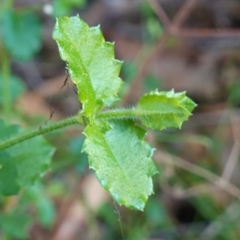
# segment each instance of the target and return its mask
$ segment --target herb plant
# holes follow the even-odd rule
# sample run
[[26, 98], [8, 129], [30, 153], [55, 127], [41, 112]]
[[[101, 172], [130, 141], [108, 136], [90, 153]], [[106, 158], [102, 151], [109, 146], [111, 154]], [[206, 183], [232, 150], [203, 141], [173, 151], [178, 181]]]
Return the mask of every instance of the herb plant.
[[105, 41], [99, 26], [90, 28], [83, 20], [77, 17], [59, 17], [53, 32], [53, 38], [57, 43], [61, 57], [66, 63], [69, 74], [73, 82], [77, 87], [79, 100], [83, 107], [76, 116], [30, 131], [23, 131], [19, 127], [6, 125], [4, 122], [0, 122], [1, 141], [0, 146], [0, 194], [5, 195], [17, 194], [21, 188], [26, 188], [32, 185], [49, 169], [51, 157], [54, 150], [41, 135], [59, 128], [74, 124], [79, 124], [85, 126], [84, 132], [86, 139], [82, 150], [88, 154], [90, 168], [94, 169], [100, 183], [113, 197], [115, 201], [132, 209], [143, 210], [145, 204], [149, 195], [153, 193], [152, 176], [158, 172], [151, 158], [154, 150], [144, 139], [146, 132], [145, 128], [160, 130], [170, 127], [181, 127], [183, 121], [187, 120], [196, 104], [186, 96], [184, 92], [174, 93], [174, 91], [164, 92], [153, 91], [141, 97], [136, 107], [127, 108], [111, 108], [119, 100], [117, 95], [123, 82], [119, 77], [122, 62], [114, 58], [114, 44]]

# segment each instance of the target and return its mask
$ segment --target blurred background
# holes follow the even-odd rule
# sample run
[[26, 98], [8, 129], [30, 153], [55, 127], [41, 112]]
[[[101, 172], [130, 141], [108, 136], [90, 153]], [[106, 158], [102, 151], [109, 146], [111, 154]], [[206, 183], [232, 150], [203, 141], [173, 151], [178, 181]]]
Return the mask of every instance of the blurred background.
[[[65, 63], [60, 59], [56, 44], [52, 38], [52, 32], [55, 22], [55, 17], [78, 15], [91, 26], [100, 25], [106, 40], [115, 43], [115, 58], [125, 61], [120, 75], [125, 83], [121, 92], [122, 106], [133, 106], [141, 95], [154, 89], [165, 90], [185, 91], [198, 105], [189, 121], [183, 124], [182, 129], [170, 129], [160, 132], [150, 131], [146, 139], [157, 149], [153, 158], [160, 173], [154, 176], [154, 195], [150, 196], [144, 211], [140, 212], [120, 207], [99, 184], [93, 172], [88, 169], [87, 156], [80, 151], [84, 138], [79, 127], [72, 127], [46, 135], [47, 140], [56, 148], [50, 172], [45, 175], [42, 182], [15, 197], [0, 197], [0, 239], [9, 240], [21, 239], [48, 240], [183, 240], [231, 240], [240, 239], [240, 170], [239, 161], [240, 137], [240, 1], [236, 0], [48, 0], [0, 0], [0, 114], [1, 118], [28, 128], [32, 127], [36, 128], [53, 121], [75, 115], [81, 108], [73, 85], [69, 79], [64, 85], [67, 75]], [[9, 85], [4, 84], [3, 78], [9, 79]]]

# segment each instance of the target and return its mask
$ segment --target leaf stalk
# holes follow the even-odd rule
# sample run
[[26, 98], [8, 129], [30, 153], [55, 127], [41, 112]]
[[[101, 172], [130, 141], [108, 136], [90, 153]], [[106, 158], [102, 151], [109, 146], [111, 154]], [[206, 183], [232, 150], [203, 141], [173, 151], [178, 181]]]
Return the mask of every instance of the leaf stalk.
[[55, 130], [71, 125], [77, 124], [84, 125], [82, 115], [80, 114], [77, 115], [63, 120], [46, 126], [39, 127], [39, 129], [32, 130], [25, 132], [21, 133], [18, 135], [4, 141], [0, 143], [0, 150], [2, 150], [8, 148], [21, 142], [25, 141], [29, 139]]
[[143, 117], [148, 115], [152, 115], [159, 114], [159, 112], [157, 111], [145, 111], [141, 109], [137, 108], [128, 108], [130, 109], [124, 108], [119, 108], [117, 109], [116, 109], [100, 112], [96, 115], [97, 118], [102, 119], [135, 119]]

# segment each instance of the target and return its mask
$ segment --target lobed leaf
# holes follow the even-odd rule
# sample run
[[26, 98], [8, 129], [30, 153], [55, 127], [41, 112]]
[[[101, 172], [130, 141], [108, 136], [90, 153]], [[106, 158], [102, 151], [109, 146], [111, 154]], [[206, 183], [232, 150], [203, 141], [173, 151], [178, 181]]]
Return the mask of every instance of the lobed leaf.
[[[0, 194], [7, 195], [17, 194], [19, 188], [25, 188], [33, 184], [48, 170], [50, 165], [50, 161], [54, 151], [54, 148], [50, 146], [47, 142], [41, 135], [37, 137], [33, 138], [17, 144], [4, 150], [0, 151]], [[1, 141], [11, 137], [12, 137], [22, 131], [16, 125], [7, 126], [0, 120], [0, 139]]]
[[85, 142], [84, 149], [88, 154], [90, 167], [94, 169], [101, 185], [110, 192], [113, 197], [118, 203], [134, 209], [143, 210], [146, 201], [149, 195], [153, 193], [153, 185], [151, 177], [157, 172], [156, 168], [151, 159], [153, 150], [143, 139], [146, 133], [144, 130], [134, 125], [133, 121], [115, 121], [117, 122], [103, 123], [106, 125], [94, 123], [85, 129], [85, 134], [87, 138]]
[[99, 26], [90, 28], [86, 23], [77, 16], [75, 17], [61, 17], [57, 19], [57, 22], [53, 32], [53, 37], [57, 42], [60, 53], [62, 59], [67, 62], [67, 66], [72, 80], [77, 86], [79, 99], [83, 104], [83, 111], [86, 116], [92, 117], [96, 111], [100, 109], [104, 106], [109, 106], [116, 100], [117, 94], [121, 86], [122, 82], [118, 76], [121, 68], [122, 62], [114, 59], [114, 51], [113, 44], [105, 41], [100, 29]]
[[154, 91], [147, 94], [142, 97], [139, 102], [137, 110], [142, 113], [140, 119], [143, 124], [147, 127], [154, 129], [161, 130], [167, 127], [181, 127], [183, 121], [187, 120], [191, 115], [191, 111], [195, 108], [196, 104], [190, 99], [185, 95], [185, 92], [176, 93], [175, 94], [173, 90], [168, 92], [162, 92]]

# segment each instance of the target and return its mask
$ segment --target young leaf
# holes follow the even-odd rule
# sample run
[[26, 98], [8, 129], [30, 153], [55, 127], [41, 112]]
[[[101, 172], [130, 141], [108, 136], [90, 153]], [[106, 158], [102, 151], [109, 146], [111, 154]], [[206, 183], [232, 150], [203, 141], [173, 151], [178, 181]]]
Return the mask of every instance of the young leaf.
[[87, 138], [85, 142], [84, 149], [88, 154], [90, 167], [94, 169], [102, 186], [109, 191], [118, 203], [134, 209], [143, 210], [146, 201], [148, 197], [153, 191], [153, 186], [151, 177], [157, 172], [156, 168], [151, 159], [153, 150], [143, 139], [146, 132], [142, 129], [134, 125], [133, 121], [117, 121], [115, 122], [105, 123], [105, 126], [99, 126], [95, 123], [88, 126], [85, 130], [85, 134]]
[[99, 26], [90, 28], [86, 23], [77, 16], [75, 17], [64, 17], [58, 18], [55, 28], [53, 32], [53, 37], [57, 42], [61, 57], [67, 64], [72, 81], [77, 85], [78, 91], [79, 99], [83, 104], [83, 111], [86, 116], [92, 117], [96, 111], [100, 109], [104, 106], [110, 106], [116, 99], [116, 97], [122, 83], [121, 79], [118, 77], [122, 63], [119, 61], [114, 59], [114, 54], [113, 43], [105, 42], [100, 29]]
[[17, 59], [26, 61], [32, 58], [35, 53], [40, 49], [41, 45], [41, 37], [42, 27], [40, 22], [36, 15], [26, 12], [21, 12], [19, 13], [9, 10], [4, 12], [2, 19], [2, 34], [3, 42], [6, 47], [11, 54]]
[[[11, 194], [16, 194], [18, 191], [18, 187], [24, 188], [32, 185], [49, 169], [50, 161], [54, 151], [53, 147], [51, 147], [41, 135], [37, 137], [33, 138], [17, 144], [4, 150], [0, 151], [0, 162], [1, 166], [0, 171], [0, 194], [8, 195]], [[20, 132], [20, 129], [16, 126], [7, 126], [0, 120], [0, 139], [1, 141], [13, 136]], [[10, 171], [10, 167], [13, 169]], [[8, 187], [10, 189], [5, 189]]]
[[154, 91], [149, 93], [145, 95], [140, 99], [139, 104], [137, 109], [142, 113], [140, 119], [145, 126], [154, 129], [161, 130], [167, 127], [181, 127], [183, 121], [187, 120], [191, 114], [191, 111], [195, 108], [196, 104], [184, 94], [186, 92], [176, 93], [175, 94], [173, 90], [168, 92], [162, 92]]

